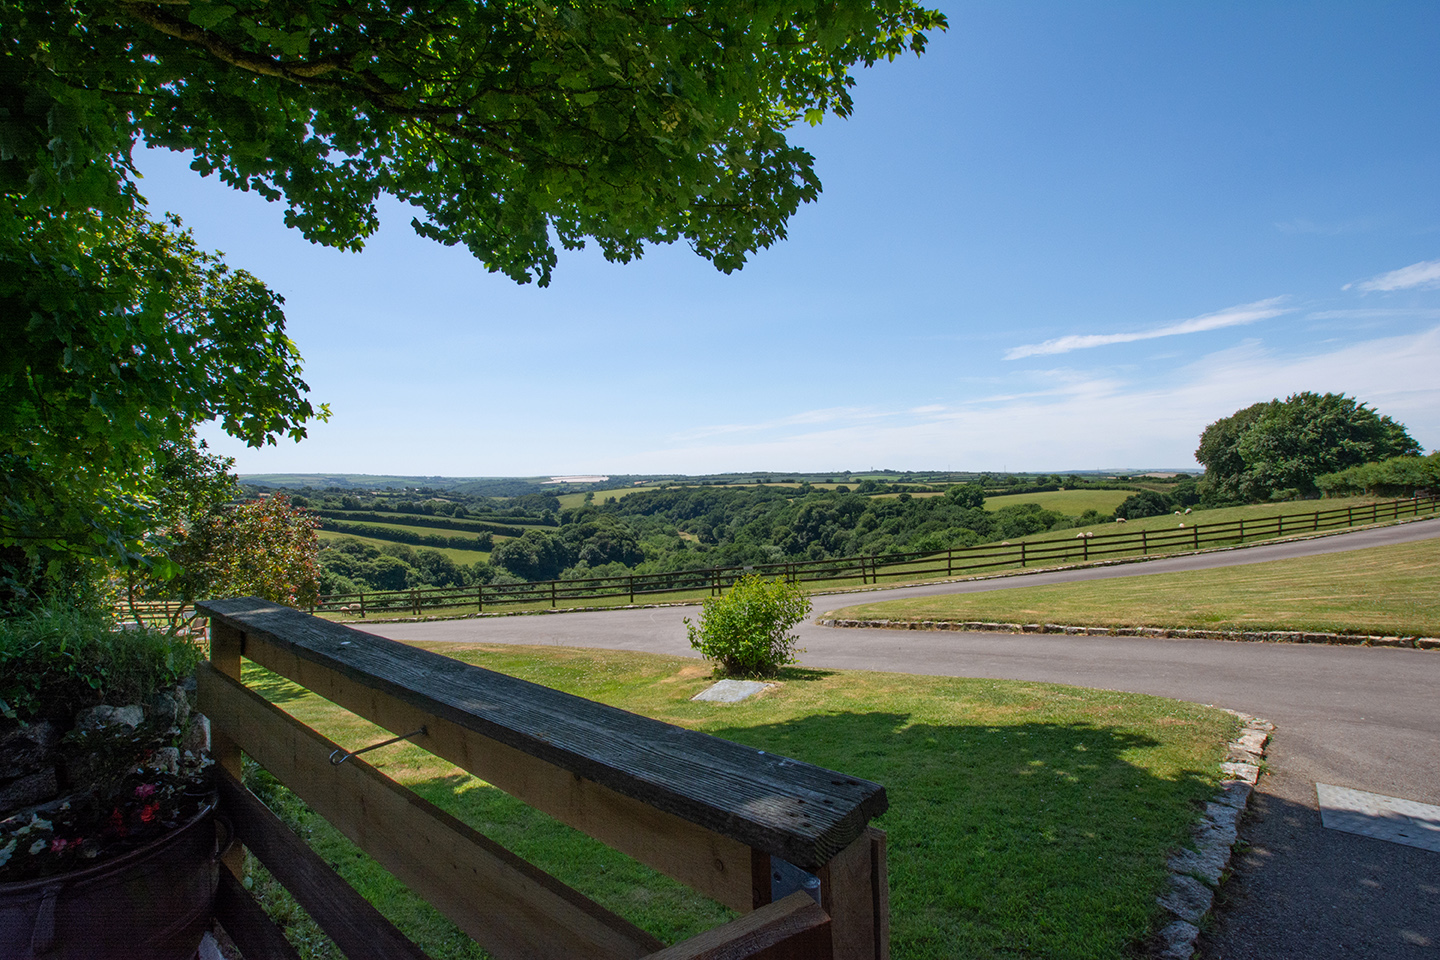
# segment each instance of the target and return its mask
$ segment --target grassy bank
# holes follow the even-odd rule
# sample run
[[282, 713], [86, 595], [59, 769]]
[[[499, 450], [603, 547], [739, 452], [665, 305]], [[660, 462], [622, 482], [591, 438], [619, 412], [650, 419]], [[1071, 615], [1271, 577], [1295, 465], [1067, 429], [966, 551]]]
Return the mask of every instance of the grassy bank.
[[987, 496], [983, 507], [989, 511], [997, 511], [1005, 507], [1033, 503], [1043, 508], [1069, 516], [1078, 517], [1087, 510], [1094, 509], [1103, 514], [1111, 514], [1120, 504], [1133, 495], [1133, 491], [1121, 490], [1097, 490], [1075, 489], [1048, 492]]
[[978, 594], [920, 598], [844, 607], [834, 616], [859, 619], [1043, 622], [1090, 626], [1179, 627], [1221, 630], [1297, 630], [1321, 632], [1440, 636], [1440, 538], [1414, 543], [1220, 569], [997, 591]]
[[[1223, 743], [1235, 726], [1231, 717], [1214, 709], [1157, 698], [1050, 685], [856, 672], [792, 670], [765, 694], [739, 704], [694, 703], [688, 699], [710, 683], [707, 667], [693, 660], [631, 653], [503, 646], [433, 644], [442, 653], [640, 713], [881, 782], [887, 786], [891, 810], [876, 822], [888, 832], [894, 955], [898, 960], [951, 957], [1126, 958], [1152, 927], [1168, 854], [1186, 842], [1190, 825], [1212, 790]], [[728, 911], [543, 816], [407, 744], [368, 755], [390, 775], [669, 943], [726, 920]], [[288, 814], [324, 856], [438, 959], [481, 956], [480, 952], [320, 820], [289, 804]], [[265, 694], [349, 748], [381, 738], [379, 730], [256, 670]], [[311, 957], [331, 956], [302, 923], [294, 929]], [[283, 792], [270, 799], [286, 807]]]

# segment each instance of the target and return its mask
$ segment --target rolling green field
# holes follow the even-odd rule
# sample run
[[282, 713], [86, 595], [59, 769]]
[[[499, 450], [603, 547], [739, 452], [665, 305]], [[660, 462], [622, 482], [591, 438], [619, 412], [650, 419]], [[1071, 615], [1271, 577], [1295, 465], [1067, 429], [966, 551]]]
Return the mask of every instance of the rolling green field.
[[1108, 516], [1123, 502], [1134, 494], [1130, 491], [1116, 490], [1092, 490], [1078, 489], [1048, 492], [990, 496], [986, 497], [984, 507], [987, 511], [997, 511], [1008, 506], [1034, 503], [1047, 510], [1054, 511], [1067, 516], [1078, 517], [1090, 508]]
[[[422, 535], [435, 535], [449, 537], [458, 537], [474, 539], [482, 535], [468, 530], [397, 523], [384, 523], [365, 520], [367, 521], [345, 521], [362, 523], [367, 526], [380, 528], [391, 529]], [[495, 540], [503, 540], [508, 538], [491, 534]]]
[[[1219, 710], [1160, 698], [1053, 685], [844, 671], [788, 670], [763, 694], [738, 704], [696, 703], [689, 699], [712, 682], [708, 665], [689, 658], [550, 647], [420, 644], [443, 654], [639, 713], [883, 783], [891, 808], [875, 823], [888, 832], [893, 956], [898, 959], [1044, 957], [1078, 960], [1130, 960], [1161, 917], [1154, 899], [1167, 882], [1166, 857], [1189, 842], [1191, 825], [1215, 786], [1219, 762], [1237, 721]], [[401, 744], [365, 757], [437, 805], [665, 941], [676, 942], [730, 918], [728, 910], [529, 808], [411, 745]], [[438, 960], [481, 957], [474, 945], [328, 826], [261, 780], [266, 797], [356, 887]], [[351, 750], [387, 734], [316, 697], [247, 665], [247, 677], [283, 708]], [[337, 956], [258, 869], [255, 891], [284, 920], [307, 958]]]
[[[592, 491], [594, 495], [594, 502], [598, 504], [609, 498], [614, 498], [618, 500], [635, 493], [657, 489], [656, 487], [644, 486], [634, 486], [625, 488]], [[574, 509], [584, 505], [585, 492], [576, 492], [561, 495], [557, 497], [562, 509]]]
[[1227, 568], [1070, 584], [1001, 590], [979, 594], [919, 598], [845, 607], [832, 615], [843, 619], [935, 620], [1019, 623], [1055, 623], [1078, 626], [1163, 627], [1242, 631], [1275, 630], [1440, 637], [1440, 539], [1421, 542]]
[[[379, 548], [398, 544], [418, 550], [423, 549], [436, 551], [448, 557], [457, 563], [467, 565], [482, 561], [489, 561], [490, 551], [472, 550], [411, 544], [360, 536], [341, 532], [320, 530], [316, 532], [321, 541], [333, 540], [341, 538], [351, 538]], [[495, 537], [497, 542], [506, 538]], [[431, 529], [430, 532], [444, 532]]]
[[[1175, 529], [1182, 523], [1187, 527], [1199, 524], [1227, 523], [1242, 519], [1249, 520], [1281, 516], [1308, 516], [1318, 511], [1322, 512], [1350, 507], [1368, 506], [1378, 500], [1374, 496], [1297, 501], [1289, 501], [1210, 509], [1194, 508], [1191, 514], [1177, 516], [1172, 513], [1158, 516], [1131, 520], [1124, 524], [1109, 521], [1057, 532], [1045, 532], [1013, 539], [1009, 542], [1062, 539], [1075, 536], [1078, 532], [1111, 533], [1125, 533], [1140, 530]], [[986, 498], [986, 508], [990, 509], [992, 502], [998, 498]], [[1096, 493], [1125, 493], [1122, 491], [1092, 491]]]

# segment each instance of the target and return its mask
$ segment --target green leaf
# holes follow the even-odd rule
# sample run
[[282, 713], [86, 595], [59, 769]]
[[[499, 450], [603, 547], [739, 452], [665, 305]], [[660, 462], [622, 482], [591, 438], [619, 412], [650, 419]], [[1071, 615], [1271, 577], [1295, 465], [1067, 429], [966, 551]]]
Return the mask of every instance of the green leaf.
[[226, 4], [191, 3], [188, 13], [187, 19], [192, 23], [205, 29], [212, 29], [225, 21], [235, 14], [236, 7]]

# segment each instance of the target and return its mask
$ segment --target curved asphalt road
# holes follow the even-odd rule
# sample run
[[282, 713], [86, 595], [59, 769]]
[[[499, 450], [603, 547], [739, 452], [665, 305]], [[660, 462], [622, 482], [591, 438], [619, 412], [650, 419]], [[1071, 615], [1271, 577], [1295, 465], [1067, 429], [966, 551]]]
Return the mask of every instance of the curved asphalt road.
[[[1142, 638], [832, 629], [806, 624], [798, 630], [808, 666], [1065, 683], [1151, 694], [1223, 706], [1272, 719], [1278, 728], [1269, 748], [1270, 773], [1262, 779], [1242, 836], [1249, 844], [1224, 892], [1218, 923], [1202, 942], [1202, 955], [1215, 960], [1250, 958], [1434, 958], [1440, 955], [1440, 854], [1321, 828], [1314, 785], [1316, 781], [1440, 806], [1440, 651]], [[696, 606], [372, 625], [371, 632], [398, 639], [545, 644], [658, 652], [692, 657], [681, 622]], [[1131, 564], [863, 592], [864, 602], [1239, 565], [1440, 537], [1440, 518], [1306, 540]], [[850, 597], [821, 598], [819, 609], [844, 606]]]

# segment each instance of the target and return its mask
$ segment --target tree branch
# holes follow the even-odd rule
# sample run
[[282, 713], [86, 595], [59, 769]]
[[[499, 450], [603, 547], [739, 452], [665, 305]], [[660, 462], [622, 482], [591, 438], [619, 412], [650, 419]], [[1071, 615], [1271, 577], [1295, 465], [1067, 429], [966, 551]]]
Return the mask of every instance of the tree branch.
[[323, 57], [315, 60], [288, 63], [245, 51], [227, 42], [214, 33], [157, 10], [149, 9], [147, 4], [121, 1], [118, 6], [135, 19], [164, 34], [201, 47], [215, 57], [232, 66], [257, 74], [300, 82], [313, 81], [328, 73], [343, 68], [348, 58], [337, 56]]

